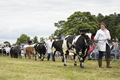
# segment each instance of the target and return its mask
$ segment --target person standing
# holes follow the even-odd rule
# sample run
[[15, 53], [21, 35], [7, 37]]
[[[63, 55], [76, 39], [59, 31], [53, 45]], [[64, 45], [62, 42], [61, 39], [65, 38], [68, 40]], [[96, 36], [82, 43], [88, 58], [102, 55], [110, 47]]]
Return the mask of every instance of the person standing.
[[90, 46], [88, 53], [88, 60], [91, 60], [93, 57], [92, 56], [94, 48], [93, 46]]
[[6, 56], [9, 56], [10, 54], [10, 47], [7, 45], [5, 48], [6, 52]]
[[48, 62], [50, 58], [50, 54], [51, 54], [53, 62], [54, 60], [55, 62], [53, 55], [52, 49], [51, 49], [53, 41], [54, 43], [53, 37], [50, 37], [50, 41], [49, 39], [46, 43], [48, 56], [47, 57]]
[[105, 67], [109, 68], [113, 68], [110, 66], [110, 48], [108, 42], [108, 40], [111, 40], [111, 38], [109, 30], [108, 30], [104, 27], [106, 26], [105, 23], [101, 22], [100, 25], [101, 29], [98, 30], [94, 38], [94, 41], [98, 40], [98, 44], [97, 44], [99, 52], [99, 56], [98, 61], [99, 68], [103, 68], [102, 65], [102, 57], [104, 52], [106, 52], [106, 60], [107, 66]]
[[119, 40], [120, 39], [116, 38], [116, 42], [115, 42], [117, 46], [120, 44]]
[[29, 46], [27, 42], [24, 46], [24, 53], [26, 59], [26, 47], [30, 47]]
[[118, 38], [116, 38], [116, 42], [114, 43], [115, 49], [114, 53], [115, 51], [115, 57], [116, 55], [117, 59], [119, 59], [120, 53], [120, 43]]

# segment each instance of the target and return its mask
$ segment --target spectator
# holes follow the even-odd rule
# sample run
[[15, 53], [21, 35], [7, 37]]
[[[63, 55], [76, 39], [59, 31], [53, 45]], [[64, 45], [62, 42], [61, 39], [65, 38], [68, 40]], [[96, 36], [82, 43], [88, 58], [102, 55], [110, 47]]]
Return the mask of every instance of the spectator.
[[52, 36], [51, 38], [50, 36], [50, 41], [49, 39], [46, 43], [47, 47], [47, 52], [48, 54], [47, 59], [49, 62], [50, 54], [51, 54], [53, 62], [54, 60], [55, 62], [53, 55], [53, 53], [51, 49], [53, 41], [54, 41]]
[[94, 49], [93, 45], [92, 47], [91, 45], [90, 48], [88, 52], [88, 60], [91, 60], [92, 58], [92, 53]]
[[17, 43], [16, 46], [18, 46]]
[[118, 39], [119, 38], [116, 38], [116, 42], [115, 43], [119, 44], [120, 43]]
[[118, 38], [116, 38], [116, 42], [113, 42], [113, 46], [115, 47], [111, 50], [111, 56], [114, 56], [115, 57], [116, 55], [117, 59], [119, 59], [120, 53], [120, 45], [119, 47], [120, 43], [118, 40]]
[[120, 56], [120, 49], [116, 56], [117, 58], [118, 60]]
[[95, 54], [95, 59], [98, 59], [99, 55], [99, 52], [97, 48], [94, 48], [93, 53], [94, 56]]
[[6, 52], [6, 56], [9, 56], [10, 54], [10, 48], [7, 44], [5, 48]]
[[48, 52], [48, 49], [46, 43], [44, 43], [46, 48], [46, 51], [45, 58], [47, 58], [48, 54], [47, 50]]
[[26, 47], [29, 47], [28, 43], [25, 44], [23, 50], [24, 48], [24, 51], [25, 55], [24, 53], [25, 57], [26, 59]]

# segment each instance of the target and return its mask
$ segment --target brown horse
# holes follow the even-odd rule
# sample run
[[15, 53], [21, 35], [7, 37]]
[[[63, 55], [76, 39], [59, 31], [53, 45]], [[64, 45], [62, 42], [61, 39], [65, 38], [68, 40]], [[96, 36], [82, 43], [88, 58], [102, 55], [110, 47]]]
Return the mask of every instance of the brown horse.
[[31, 59], [31, 55], [33, 55], [33, 60], [34, 58], [34, 47], [26, 47], [26, 54], [28, 57], [28, 59]]

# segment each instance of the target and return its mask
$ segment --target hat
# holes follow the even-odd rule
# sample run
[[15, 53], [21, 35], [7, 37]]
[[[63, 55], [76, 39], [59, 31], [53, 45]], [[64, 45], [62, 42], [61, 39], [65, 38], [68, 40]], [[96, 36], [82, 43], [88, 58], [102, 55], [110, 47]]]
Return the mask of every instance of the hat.
[[33, 42], [30, 40], [29, 39], [28, 44], [31, 44]]
[[89, 29], [80, 29], [80, 33], [84, 33], [82, 34], [87, 33], [91, 30]]

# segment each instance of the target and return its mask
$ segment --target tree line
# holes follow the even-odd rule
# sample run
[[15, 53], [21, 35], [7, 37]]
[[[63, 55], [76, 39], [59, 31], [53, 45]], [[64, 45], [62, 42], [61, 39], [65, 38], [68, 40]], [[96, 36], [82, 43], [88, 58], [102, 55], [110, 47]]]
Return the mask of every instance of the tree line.
[[90, 32], [95, 33], [96, 33], [96, 32], [100, 27], [100, 23], [103, 22], [106, 24], [106, 27], [110, 32], [112, 39], [118, 37], [120, 40], [120, 14], [116, 14], [116, 13], [108, 15], [103, 16], [100, 12], [97, 16], [93, 15], [89, 12], [83, 12], [77, 11], [79, 12], [75, 12], [67, 18], [67, 21], [63, 20], [57, 21], [59, 22], [54, 23], [54, 26], [57, 27], [57, 28], [52, 35], [52, 37], [53, 35], [55, 39], [61, 39], [61, 38], [64, 34], [65, 36], [68, 35], [79, 35], [79, 30], [82, 29], [90, 29]]
[[31, 38], [27, 35], [25, 34], [23, 34], [18, 38], [17, 39], [16, 44], [20, 45], [22, 43], [27, 43], [28, 41], [32, 41], [33, 45], [35, 43], [41, 42], [45, 42], [45, 38], [46, 39], [48, 38], [40, 37], [40, 41], [38, 41], [38, 37], [36, 36], [33, 37], [33, 39], [29, 39]]

